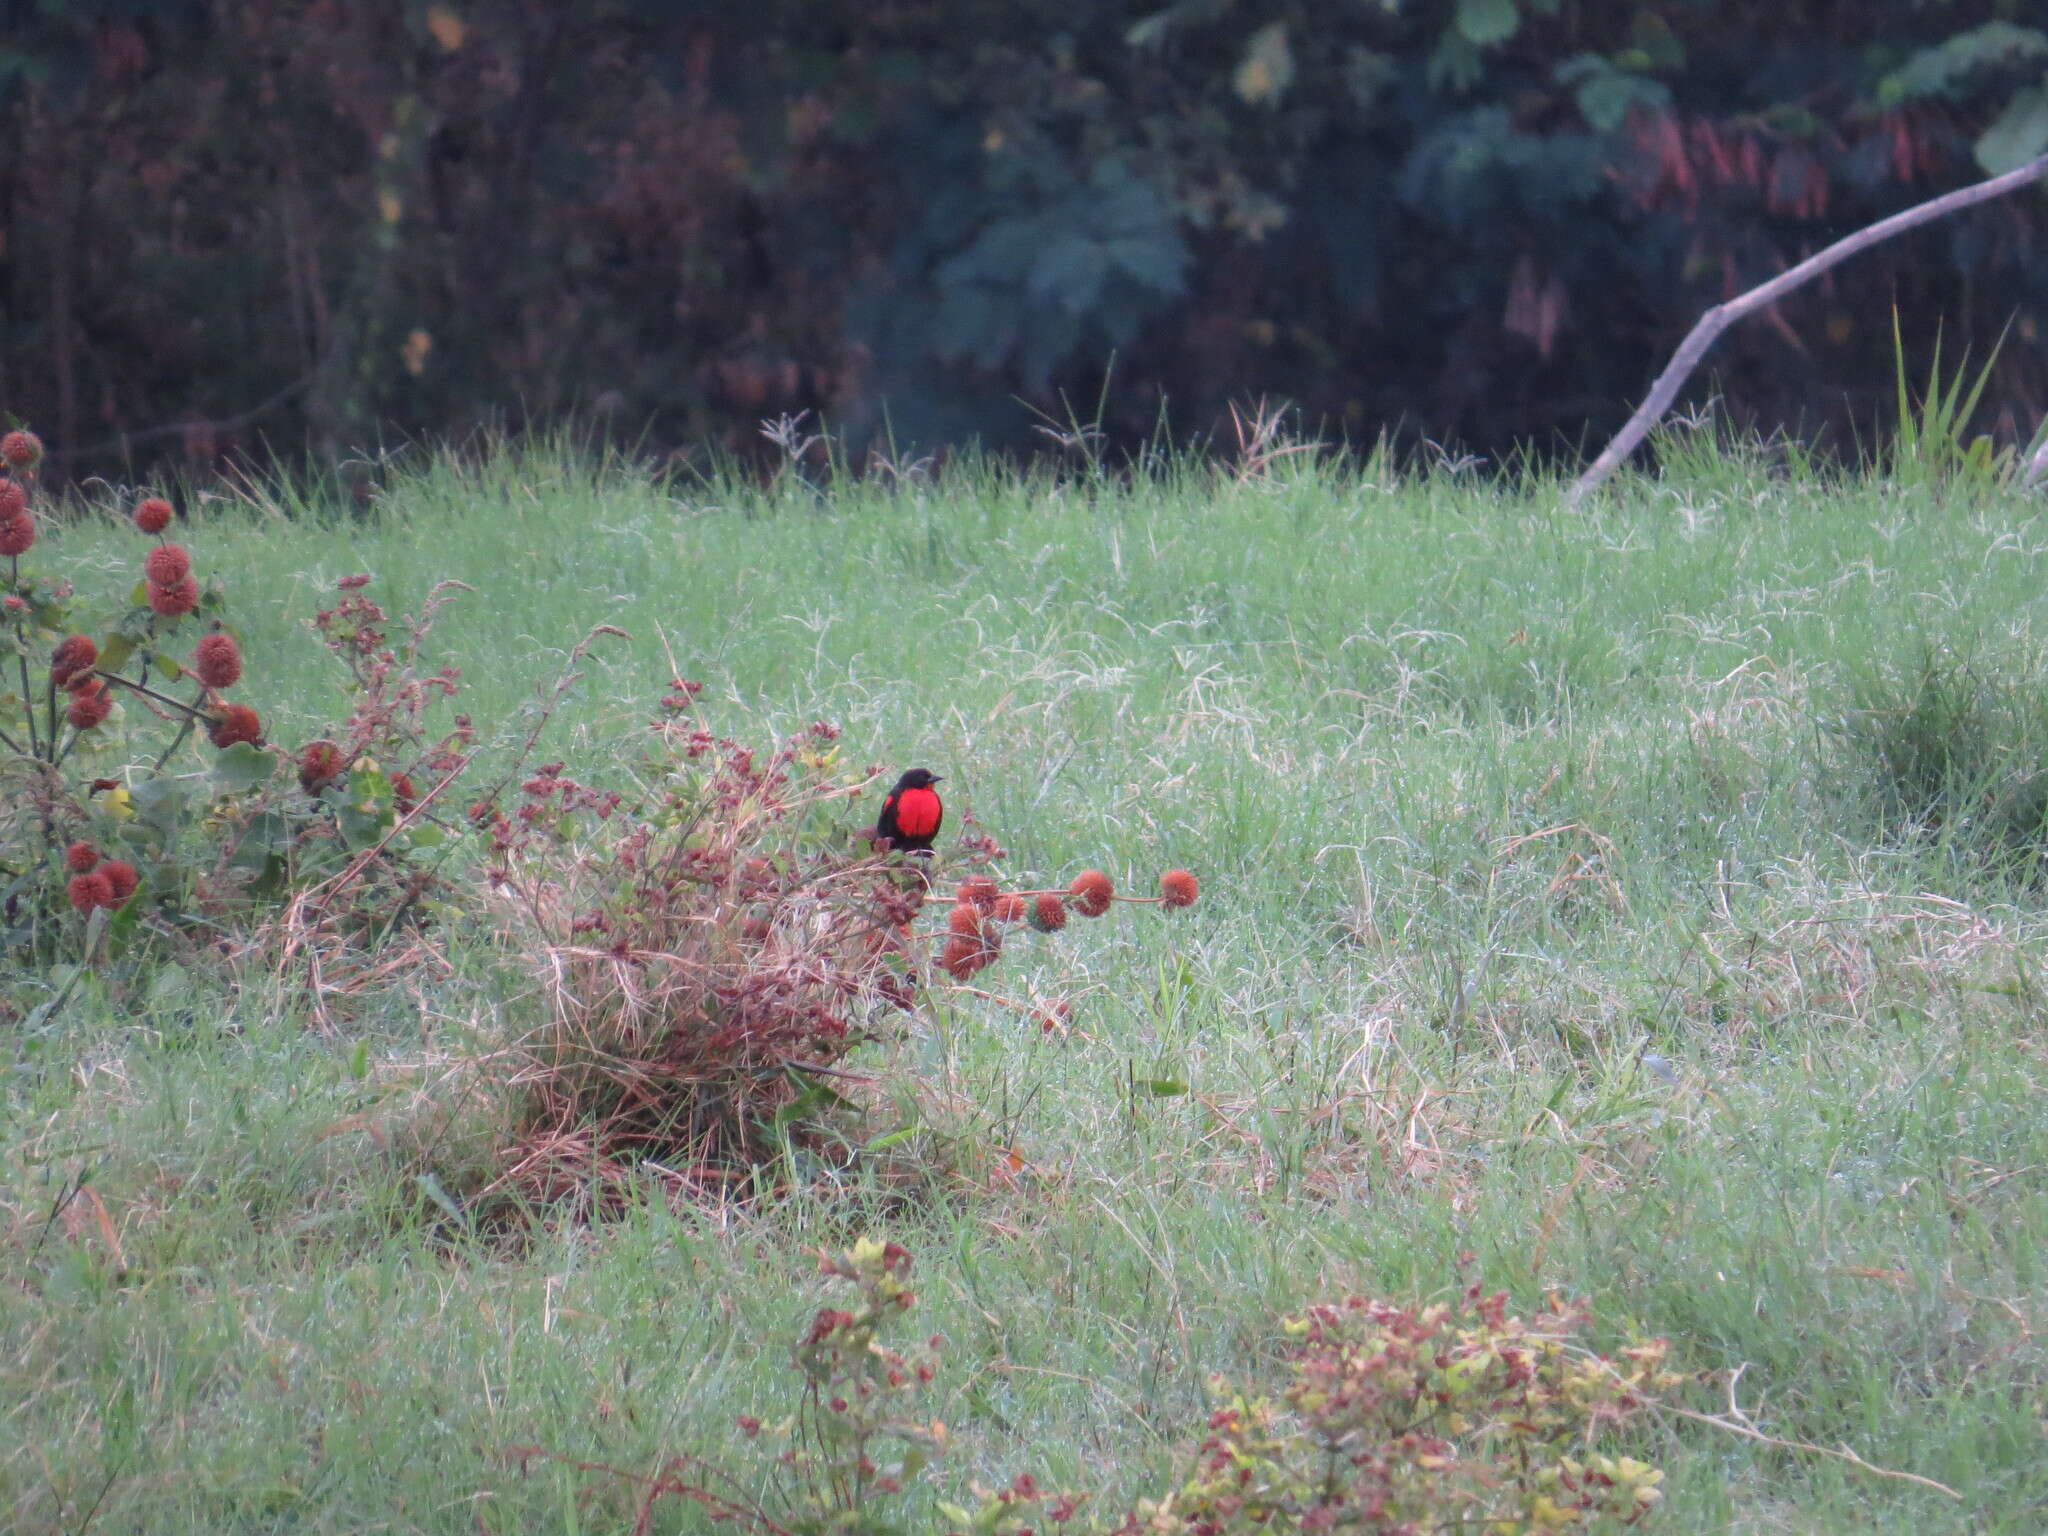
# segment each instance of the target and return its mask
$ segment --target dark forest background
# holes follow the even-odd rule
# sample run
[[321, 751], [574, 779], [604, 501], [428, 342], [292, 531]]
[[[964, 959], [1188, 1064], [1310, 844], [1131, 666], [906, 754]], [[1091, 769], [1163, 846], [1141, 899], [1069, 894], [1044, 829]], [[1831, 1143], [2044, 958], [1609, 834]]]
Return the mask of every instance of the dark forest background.
[[[336, 454], [395, 437], [573, 417], [662, 451], [759, 450], [762, 418], [813, 409], [850, 443], [1029, 445], [1035, 408], [1091, 414], [1101, 393], [1111, 433], [1212, 429], [1231, 400], [1288, 399], [1322, 432], [1576, 450], [1611, 431], [1696, 314], [1861, 224], [2048, 148], [2048, 8], [2035, 0], [1200, 0], [1104, 4], [1085, 0], [670, 0], [4, 0], [0, 168], [0, 410], [43, 431], [62, 475], [271, 452]], [[2025, 438], [2048, 410], [2048, 198], [2032, 191], [1874, 251], [1724, 340], [1711, 358], [1724, 414], [1745, 424], [1868, 436], [1893, 393], [1892, 309], [1923, 363], [1937, 332], [1981, 358], [2009, 325], [1982, 425]]]

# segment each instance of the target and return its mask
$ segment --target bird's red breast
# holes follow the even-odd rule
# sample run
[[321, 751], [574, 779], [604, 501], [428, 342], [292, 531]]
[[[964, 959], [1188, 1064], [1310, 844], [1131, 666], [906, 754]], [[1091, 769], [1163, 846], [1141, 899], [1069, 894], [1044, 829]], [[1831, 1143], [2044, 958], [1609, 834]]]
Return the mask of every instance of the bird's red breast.
[[897, 826], [903, 835], [916, 838], [929, 838], [939, 830], [943, 813], [942, 801], [936, 791], [926, 786], [902, 790], [891, 797]]

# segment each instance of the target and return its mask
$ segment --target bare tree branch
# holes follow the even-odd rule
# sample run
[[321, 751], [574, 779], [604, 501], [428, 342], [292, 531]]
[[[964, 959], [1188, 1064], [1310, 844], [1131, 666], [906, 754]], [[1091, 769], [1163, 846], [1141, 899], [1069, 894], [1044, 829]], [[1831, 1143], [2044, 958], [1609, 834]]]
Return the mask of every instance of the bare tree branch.
[[1706, 311], [1678, 348], [1632, 417], [1566, 494], [1565, 507], [1573, 510], [1628, 457], [1669, 410], [1684, 383], [1722, 331], [1736, 321], [1770, 305], [1851, 256], [1906, 231], [1965, 208], [2003, 196], [2048, 175], [2048, 155], [2043, 155], [2012, 171], [1924, 202], [1866, 227], [1834, 243], [1771, 280]]

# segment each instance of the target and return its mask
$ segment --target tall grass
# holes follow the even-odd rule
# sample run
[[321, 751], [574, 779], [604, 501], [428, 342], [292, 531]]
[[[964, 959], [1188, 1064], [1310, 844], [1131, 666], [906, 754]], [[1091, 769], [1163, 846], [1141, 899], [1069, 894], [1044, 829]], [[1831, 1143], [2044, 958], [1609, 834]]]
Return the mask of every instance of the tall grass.
[[[461, 1189], [473, 1104], [447, 1105], [463, 1062], [539, 1016], [480, 932], [450, 931], [452, 972], [390, 997], [334, 1038], [309, 1031], [290, 995], [231, 995], [197, 972], [12, 1033], [0, 1142], [0, 1528], [28, 1530], [616, 1530], [621, 1512], [567, 1465], [507, 1461], [521, 1443], [629, 1467], [730, 1446], [734, 1413], [775, 1413], [773, 1359], [810, 1304], [806, 1248], [884, 1225], [918, 1254], [924, 1314], [948, 1338], [962, 1460], [986, 1483], [1026, 1471], [1115, 1500], [1155, 1485], [1203, 1411], [1206, 1375], [1262, 1357], [1278, 1312], [1342, 1287], [1421, 1296], [1451, 1283], [1461, 1250], [1526, 1300], [1553, 1286], [1589, 1295], [1610, 1332], [1667, 1332], [1709, 1411], [1738, 1402], [1764, 1441], [1673, 1418], [1650, 1449], [1671, 1474], [1666, 1530], [2034, 1532], [2048, 1497], [2041, 1328], [2048, 1136], [2040, 1047], [2048, 938], [2034, 884], [2001, 861], [1964, 857], [1903, 794], [1954, 795], [2026, 763], [2048, 559], [2038, 501], [1986, 486], [1948, 494], [1709, 450], [1569, 518], [1552, 483], [1485, 484], [1453, 468], [1349, 473], [1293, 455], [1242, 481], [1178, 463], [1073, 482], [994, 466], [837, 487], [658, 484], [621, 464], [540, 449], [429, 458], [396, 475], [372, 515], [205, 503], [280, 735], [310, 734], [331, 698], [324, 654], [296, 627], [324, 582], [366, 568], [405, 606], [445, 576], [477, 587], [440, 628], [480, 722], [509, 720], [595, 621], [624, 628], [556, 719], [557, 754], [590, 779], [618, 763], [674, 661], [740, 736], [837, 718], [856, 759], [932, 765], [1022, 872], [1189, 864], [1205, 894], [1184, 922], [1094, 924], [1014, 979], [1077, 1002], [1070, 1035], [1047, 1035], [1000, 1010], [955, 1006], [864, 1066], [878, 1081], [852, 1154], [785, 1201], [672, 1207], [655, 1177], [622, 1218], [497, 1247], [420, 1192]], [[1991, 692], [1914, 693], [1925, 656], [2001, 656]], [[59, 546], [78, 567], [132, 560], [129, 544], [85, 520]], [[1960, 1499], [1776, 1441], [1834, 1448], [1953, 1487]], [[1902, 699], [1916, 712], [1906, 759], [1867, 728]]]

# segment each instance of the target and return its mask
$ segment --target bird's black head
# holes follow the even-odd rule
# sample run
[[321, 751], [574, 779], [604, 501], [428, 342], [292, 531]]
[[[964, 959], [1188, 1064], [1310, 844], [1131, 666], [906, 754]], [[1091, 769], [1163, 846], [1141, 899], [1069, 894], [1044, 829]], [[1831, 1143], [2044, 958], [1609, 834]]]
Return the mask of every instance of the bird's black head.
[[904, 772], [897, 782], [895, 788], [899, 790], [926, 788], [941, 781], [941, 777], [921, 768], [914, 768]]

